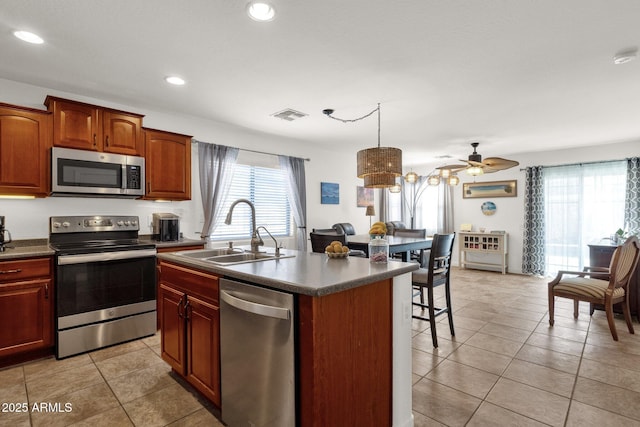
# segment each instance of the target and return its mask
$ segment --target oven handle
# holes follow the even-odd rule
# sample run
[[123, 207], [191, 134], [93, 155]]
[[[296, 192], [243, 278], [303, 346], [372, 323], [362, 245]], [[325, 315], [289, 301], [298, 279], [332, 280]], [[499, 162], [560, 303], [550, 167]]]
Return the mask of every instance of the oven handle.
[[119, 260], [139, 258], [147, 257], [156, 255], [156, 249], [146, 249], [142, 250], [134, 250], [126, 251], [106, 252], [86, 254], [66, 255], [62, 255], [57, 258], [57, 265], [68, 265], [95, 262]]

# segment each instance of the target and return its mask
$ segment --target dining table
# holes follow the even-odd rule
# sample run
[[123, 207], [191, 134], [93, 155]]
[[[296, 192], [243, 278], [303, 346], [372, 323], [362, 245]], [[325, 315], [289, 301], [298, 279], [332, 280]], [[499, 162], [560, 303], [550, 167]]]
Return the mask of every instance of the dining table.
[[[411, 259], [411, 251], [426, 250], [431, 248], [433, 237], [420, 237], [422, 238], [387, 235], [385, 238], [389, 245], [389, 251], [390, 255], [397, 254], [401, 254], [402, 261], [406, 262]], [[368, 234], [358, 234], [354, 235], [347, 235], [347, 244], [350, 249], [363, 250], [368, 257], [368, 245], [371, 240], [371, 236]]]

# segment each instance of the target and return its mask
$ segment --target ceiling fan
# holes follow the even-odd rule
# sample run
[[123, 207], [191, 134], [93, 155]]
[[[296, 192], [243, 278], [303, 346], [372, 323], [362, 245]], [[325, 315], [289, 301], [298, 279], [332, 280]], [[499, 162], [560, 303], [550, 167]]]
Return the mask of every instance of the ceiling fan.
[[482, 155], [478, 154], [476, 150], [479, 145], [478, 141], [470, 144], [473, 148], [473, 153], [468, 156], [468, 160], [459, 160], [467, 163], [467, 165], [447, 165], [435, 168], [445, 174], [450, 173], [455, 173], [462, 170], [466, 170], [468, 174], [475, 176], [483, 174], [496, 172], [514, 167], [519, 165], [519, 162], [498, 157], [489, 157], [483, 160], [482, 159]]

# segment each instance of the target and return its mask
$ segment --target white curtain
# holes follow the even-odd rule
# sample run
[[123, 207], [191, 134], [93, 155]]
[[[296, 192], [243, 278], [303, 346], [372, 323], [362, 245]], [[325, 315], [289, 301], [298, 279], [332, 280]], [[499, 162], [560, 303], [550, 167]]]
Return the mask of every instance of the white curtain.
[[437, 228], [437, 233], [446, 234], [452, 233], [455, 231], [455, 227], [453, 219], [454, 218], [453, 201], [453, 187], [443, 182], [442, 181], [438, 187], [438, 205]]
[[588, 244], [608, 237], [624, 226], [626, 171], [627, 166], [625, 161], [618, 161], [550, 167], [544, 169], [545, 239], [545, 258], [546, 272], [552, 275], [559, 270], [581, 270], [585, 265], [589, 265], [589, 253]]
[[306, 184], [304, 159], [280, 155], [278, 157], [281, 168], [286, 172], [288, 186], [288, 197], [289, 201], [295, 221], [298, 227], [297, 232], [297, 249], [303, 251], [307, 251], [306, 214]]
[[200, 237], [205, 238], [211, 235], [226, 213], [222, 208], [224, 204], [224, 198], [228, 193], [232, 180], [234, 168], [239, 151], [238, 148], [224, 146], [197, 141], [198, 146], [199, 166], [200, 187], [204, 213], [204, 224]]

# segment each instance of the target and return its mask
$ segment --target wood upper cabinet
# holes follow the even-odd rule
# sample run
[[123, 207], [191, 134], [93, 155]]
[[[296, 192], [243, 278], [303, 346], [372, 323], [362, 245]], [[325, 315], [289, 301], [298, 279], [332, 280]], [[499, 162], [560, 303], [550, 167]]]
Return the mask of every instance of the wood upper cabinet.
[[54, 336], [53, 325], [53, 303], [54, 293], [52, 275], [52, 261], [51, 257], [5, 261], [0, 262], [0, 326], [0, 366], [3, 366], [5, 361], [22, 353], [45, 349], [52, 348]]
[[53, 114], [53, 145], [62, 147], [140, 156], [144, 154], [144, 144], [142, 132], [142, 115], [109, 109], [89, 104], [48, 96], [45, 100], [45, 105]]
[[144, 199], [161, 200], [191, 200], [191, 136], [151, 129], [144, 129], [145, 141], [146, 194]]
[[49, 112], [6, 104], [0, 102], [0, 194], [11, 195], [31, 195], [44, 198], [48, 193], [50, 164], [49, 166], [49, 149], [51, 145], [51, 116]]
[[210, 273], [191, 269], [165, 262], [161, 260], [159, 264], [159, 281], [158, 292], [161, 339], [161, 357], [172, 367], [174, 371], [183, 377], [206, 397], [219, 407], [220, 403], [220, 331], [218, 277]]

